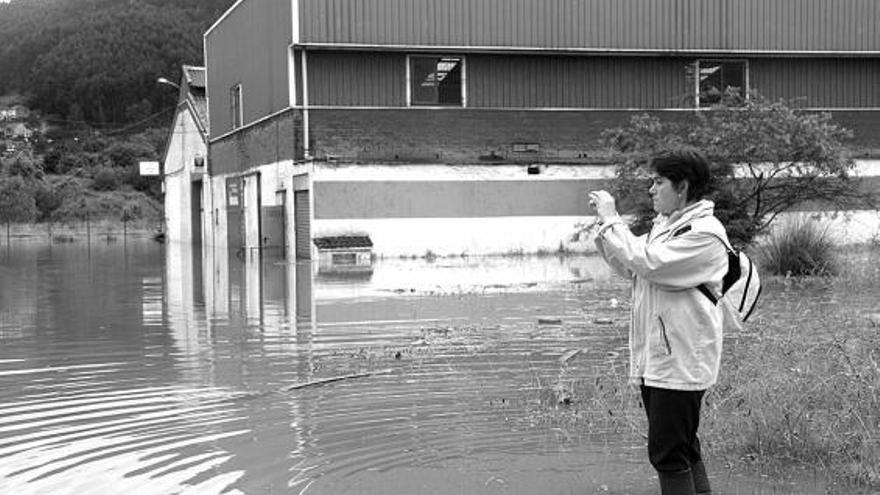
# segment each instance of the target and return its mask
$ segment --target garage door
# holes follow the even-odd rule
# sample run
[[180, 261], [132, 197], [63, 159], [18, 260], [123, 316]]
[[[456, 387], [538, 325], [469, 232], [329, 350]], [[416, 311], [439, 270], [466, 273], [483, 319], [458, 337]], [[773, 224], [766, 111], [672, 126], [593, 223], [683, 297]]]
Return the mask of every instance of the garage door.
[[294, 191], [294, 216], [296, 239], [296, 259], [309, 259], [311, 258], [310, 211], [309, 190]]

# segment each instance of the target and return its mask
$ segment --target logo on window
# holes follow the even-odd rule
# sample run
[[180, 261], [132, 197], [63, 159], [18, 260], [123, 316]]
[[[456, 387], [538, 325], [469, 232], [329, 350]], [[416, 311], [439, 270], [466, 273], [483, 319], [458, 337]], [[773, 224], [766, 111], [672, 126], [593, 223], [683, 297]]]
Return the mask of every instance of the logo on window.
[[441, 106], [463, 106], [462, 68], [464, 64], [461, 57], [446, 57], [414, 56], [410, 59], [410, 92], [412, 105]]
[[710, 107], [721, 103], [725, 96], [732, 96], [736, 95], [740, 98], [746, 98], [746, 63], [741, 61], [700, 60], [697, 62], [698, 88], [697, 102], [699, 107]]

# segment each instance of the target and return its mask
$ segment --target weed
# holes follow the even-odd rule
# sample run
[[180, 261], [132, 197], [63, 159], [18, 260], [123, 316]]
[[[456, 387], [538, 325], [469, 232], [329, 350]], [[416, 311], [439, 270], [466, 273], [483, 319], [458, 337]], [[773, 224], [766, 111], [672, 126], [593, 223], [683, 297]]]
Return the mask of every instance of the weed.
[[765, 242], [758, 249], [758, 256], [762, 267], [770, 273], [778, 275], [796, 276], [835, 275], [838, 269], [836, 254], [837, 247], [828, 232], [828, 226], [820, 227], [813, 221], [802, 219], [788, 221], [777, 231], [769, 235]]

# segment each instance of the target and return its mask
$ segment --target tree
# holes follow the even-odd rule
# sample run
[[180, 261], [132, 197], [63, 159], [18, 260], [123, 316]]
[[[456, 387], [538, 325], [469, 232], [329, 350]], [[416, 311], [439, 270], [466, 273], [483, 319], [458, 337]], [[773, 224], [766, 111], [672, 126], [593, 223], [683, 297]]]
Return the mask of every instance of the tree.
[[745, 100], [735, 93], [728, 93], [719, 105], [708, 111], [696, 112], [692, 118], [677, 122], [661, 121], [658, 117], [644, 114], [633, 117], [627, 126], [608, 130], [603, 134], [603, 141], [610, 149], [617, 168], [616, 193], [623, 198], [622, 206], [637, 217], [633, 228], [641, 232], [646, 231], [653, 215], [647, 184], [643, 177], [643, 167], [655, 152], [686, 145], [701, 150], [712, 163], [714, 181], [711, 199], [716, 202], [716, 214], [727, 227], [732, 242], [741, 245], [749, 243], [757, 235], [763, 233], [779, 214], [807, 202], [814, 202], [840, 209], [873, 204], [876, 197], [862, 189], [860, 181], [853, 176], [854, 163], [843, 143], [851, 137], [851, 132], [833, 123], [830, 114], [798, 110], [789, 100], [770, 101], [753, 92]]
[[17, 222], [31, 222], [35, 220], [38, 212], [33, 195], [25, 180], [17, 176], [12, 177], [4, 177], [0, 178], [0, 222], [8, 223]]
[[35, 160], [32, 156], [22, 153], [12, 158], [4, 161], [4, 173], [9, 176], [16, 176], [21, 178], [28, 182], [41, 181], [44, 175], [42, 165], [39, 161]]

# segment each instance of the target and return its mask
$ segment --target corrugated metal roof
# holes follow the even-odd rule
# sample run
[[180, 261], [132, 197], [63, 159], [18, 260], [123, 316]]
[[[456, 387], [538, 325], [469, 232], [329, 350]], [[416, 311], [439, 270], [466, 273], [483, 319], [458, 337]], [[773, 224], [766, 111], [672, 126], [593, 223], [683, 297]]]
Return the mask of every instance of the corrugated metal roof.
[[184, 65], [182, 67], [184, 86], [186, 90], [186, 99], [189, 102], [202, 129], [207, 136], [208, 130], [208, 119], [206, 89], [206, 72], [205, 67]]
[[328, 236], [324, 237], [318, 237], [314, 238], [314, 243], [318, 249], [323, 249], [357, 248], [371, 248], [373, 244], [369, 236]]
[[186, 82], [190, 87], [204, 89], [206, 86], [205, 68], [195, 66], [183, 65], [183, 71]]
[[363, 45], [435, 47], [527, 48], [564, 50], [788, 52], [808, 51], [880, 52], [880, 3], [876, 0], [294, 0], [300, 2], [300, 43], [307, 45]]

